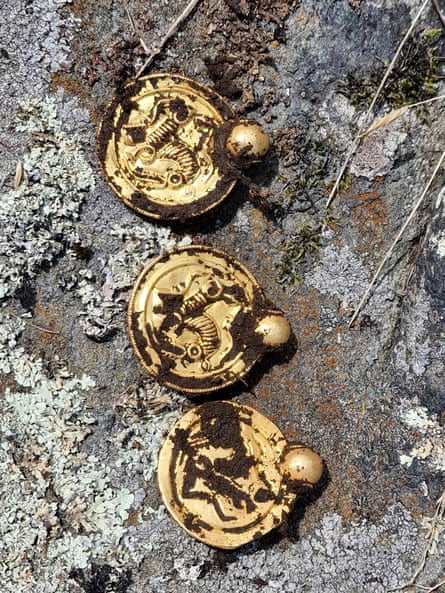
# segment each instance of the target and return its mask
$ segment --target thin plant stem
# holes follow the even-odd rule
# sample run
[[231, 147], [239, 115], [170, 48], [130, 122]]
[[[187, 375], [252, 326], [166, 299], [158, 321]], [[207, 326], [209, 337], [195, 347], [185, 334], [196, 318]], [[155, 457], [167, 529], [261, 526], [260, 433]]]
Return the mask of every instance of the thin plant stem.
[[22, 320], [26, 324], [30, 326], [39, 331], [53, 335], [60, 335], [60, 332], [55, 330], [51, 330], [47, 328], [45, 328], [34, 323], [25, 317], [18, 315], [14, 313], [10, 313], [17, 319]]
[[165, 34], [160, 43], [156, 46], [152, 52], [148, 57], [137, 73], [135, 77], [136, 79], [140, 77], [147, 67], [151, 64], [155, 57], [159, 54], [166, 43], [169, 39], [177, 30], [180, 25], [190, 14], [196, 6], [200, 0], [191, 0], [182, 12], [170, 27], [166, 34]]
[[433, 4], [442, 23], [445, 27], [445, 16], [443, 12], [441, 10], [439, 5], [438, 0], [433, 0]]
[[124, 1], [124, 8], [130, 23], [130, 25], [135, 35], [137, 35], [142, 46], [145, 52], [148, 54], [150, 53], [150, 50], [147, 44], [141, 35], [139, 30], [137, 27], [132, 14], [130, 10], [126, 1]]
[[442, 580], [433, 586], [429, 588], [426, 592], [427, 593], [432, 593], [435, 591], [440, 587], [444, 585], [445, 585], [445, 579]]
[[429, 180], [428, 181], [420, 197], [410, 213], [408, 217], [397, 234], [393, 242], [380, 263], [353, 315], [349, 323], [349, 327], [352, 327], [369, 295], [385, 264], [391, 255], [395, 247], [418, 210], [429, 190], [433, 181], [435, 178], [445, 158], [445, 150], [440, 157]]
[[344, 174], [352, 157], [359, 146], [362, 134], [364, 131], [369, 117], [373, 110], [375, 105], [388, 78], [393, 70], [396, 63], [405, 44], [410, 37], [416, 24], [430, 0], [424, 0], [424, 1], [412, 22], [407, 32], [398, 47], [385, 73], [366, 113], [364, 117], [357, 133], [341, 167], [333, 187], [330, 193], [326, 204], [326, 208], [329, 208], [337, 192]]
[[443, 94], [437, 96], [414, 103], [407, 105], [407, 107], [411, 109], [412, 108], [420, 106], [431, 103], [436, 101], [445, 99], [445, 95]]

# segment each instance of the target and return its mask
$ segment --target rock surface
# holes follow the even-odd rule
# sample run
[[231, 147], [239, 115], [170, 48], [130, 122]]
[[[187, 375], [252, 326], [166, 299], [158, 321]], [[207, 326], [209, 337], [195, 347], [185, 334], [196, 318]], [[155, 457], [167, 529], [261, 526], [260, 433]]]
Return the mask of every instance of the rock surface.
[[[239, 115], [260, 121], [274, 142], [265, 163], [249, 170], [252, 185], [239, 185], [214, 213], [190, 224], [169, 226], [149, 222], [125, 208], [101, 179], [95, 154], [95, 128], [105, 104], [120, 85], [134, 75], [146, 57], [122, 4], [104, 0], [14, 0], [0, 8], [1, 175], [0, 232], [0, 353], [2, 425], [0, 453], [2, 509], [0, 513], [2, 592], [134, 593], [199, 591], [382, 593], [404, 585], [416, 571], [431, 532], [432, 547], [417, 582], [430, 587], [444, 578], [445, 540], [443, 519], [430, 527], [437, 501], [444, 491], [445, 449], [444, 339], [445, 257], [443, 166], [417, 215], [402, 237], [352, 329], [347, 325], [373, 274], [420, 195], [443, 150], [445, 134], [443, 101], [410, 111], [362, 141], [333, 204], [326, 210], [327, 196], [372, 95], [421, 3], [412, 1], [281, 0], [201, 1], [147, 70], [177, 72], [213, 86], [231, 102]], [[127, 337], [125, 313], [129, 292], [140, 269], [154, 254], [191, 241], [205, 243], [235, 255], [252, 271], [272, 301], [284, 310], [295, 335], [293, 347], [269, 356], [251, 372], [248, 382], [223, 395], [260, 409], [291, 439], [299, 439], [321, 453], [328, 471], [324, 484], [305, 506], [299, 506], [279, 530], [235, 552], [219, 552], [192, 540], [169, 518], [158, 497], [155, 472], [157, 451], [169, 427], [191, 404], [187, 399], [151, 382], [138, 364]], [[423, 14], [375, 108], [375, 120], [393, 109], [443, 93], [435, 58], [443, 54], [444, 30], [432, 3]], [[136, 0], [127, 4], [146, 46], [154, 49], [185, 4], [163, 0], [154, 5]]]

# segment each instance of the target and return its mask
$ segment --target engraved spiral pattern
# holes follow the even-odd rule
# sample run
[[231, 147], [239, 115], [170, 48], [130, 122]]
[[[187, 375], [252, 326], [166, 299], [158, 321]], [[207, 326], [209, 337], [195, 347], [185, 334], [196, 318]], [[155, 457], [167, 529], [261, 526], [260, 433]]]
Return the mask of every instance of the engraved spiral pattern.
[[234, 186], [236, 180], [225, 178], [214, 158], [215, 131], [234, 116], [230, 106], [215, 92], [183, 77], [156, 73], [129, 84], [109, 103], [99, 128], [97, 142], [98, 155], [105, 178], [115, 192], [127, 205], [141, 213], [155, 218], [182, 219], [201, 214], [220, 202]]

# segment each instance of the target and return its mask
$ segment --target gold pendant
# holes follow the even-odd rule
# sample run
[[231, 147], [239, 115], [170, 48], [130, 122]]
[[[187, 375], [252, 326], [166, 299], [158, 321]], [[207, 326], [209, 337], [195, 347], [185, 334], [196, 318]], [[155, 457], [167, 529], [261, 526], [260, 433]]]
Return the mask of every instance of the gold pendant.
[[104, 178], [116, 194], [130, 207], [142, 214], [155, 219], [183, 220], [206, 212], [221, 202], [236, 184], [237, 167], [257, 161], [264, 156], [269, 148], [269, 138], [258, 124], [249, 120], [237, 120], [231, 106], [214, 91], [182, 76], [157, 73], [129, 83], [109, 103], [102, 118], [97, 134], [97, 153]]
[[181, 248], [161, 256], [150, 263], [143, 271], [137, 280], [129, 303], [128, 320], [131, 341], [142, 364], [158, 381], [182, 392], [193, 394], [207, 393], [224, 388], [243, 378], [266, 351], [283, 345], [289, 340], [291, 329], [282, 312], [272, 307], [255, 279], [239, 261], [219, 250], [197, 245]]
[[167, 437], [159, 453], [158, 470], [158, 481], [164, 503], [173, 517], [189, 535], [211, 546], [224, 549], [236, 548], [262, 536], [281, 524], [290, 510], [298, 494], [312, 488], [322, 477], [323, 463], [319, 455], [305, 446], [287, 443], [277, 426], [253, 408], [227, 401], [206, 403], [191, 410], [178, 421]]

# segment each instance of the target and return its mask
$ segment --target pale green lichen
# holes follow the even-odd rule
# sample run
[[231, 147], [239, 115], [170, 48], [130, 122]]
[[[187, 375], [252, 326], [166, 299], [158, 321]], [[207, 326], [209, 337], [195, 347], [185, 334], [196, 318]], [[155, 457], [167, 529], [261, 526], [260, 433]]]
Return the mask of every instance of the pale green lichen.
[[80, 209], [85, 193], [94, 187], [94, 175], [83, 154], [80, 139], [74, 135], [69, 136], [63, 131], [54, 98], [46, 97], [20, 107], [15, 126], [16, 131], [27, 134], [31, 143], [30, 151], [23, 156], [24, 178], [19, 186], [6, 192], [0, 201], [0, 225], [4, 231], [0, 237], [0, 298], [11, 296], [22, 284], [24, 278], [34, 277], [42, 265], [53, 262], [68, 246], [81, 243], [74, 223], [79, 219]]
[[[139, 542], [137, 553], [133, 554], [131, 540], [126, 540], [127, 530], [126, 521], [133, 508], [136, 524], [155, 511], [145, 505], [144, 496], [137, 499], [129, 488], [113, 486], [115, 473], [126, 473], [129, 483], [143, 484], [152, 478], [156, 463], [157, 453], [165, 434], [179, 415], [174, 403], [161, 417], [137, 421], [128, 429], [117, 426], [110, 437], [116, 457], [106, 464], [97, 456], [85, 453], [83, 444], [94, 429], [96, 420], [87, 409], [87, 392], [95, 388], [88, 376], [74, 377], [61, 362], [54, 361], [50, 378], [42, 361], [27, 354], [17, 345], [24, 326], [22, 321], [3, 314], [0, 335], [0, 363], [3, 369], [9, 369], [4, 375], [6, 383], [2, 421], [2, 438], [0, 446], [0, 471], [9, 478], [0, 483], [0, 496], [2, 500], [0, 558], [0, 582], [21, 583], [23, 591], [37, 591], [40, 583], [45, 582], [45, 573], [59, 574], [59, 581], [51, 584], [45, 591], [65, 592], [72, 567], [83, 568], [96, 558], [106, 559], [109, 564], [134, 563], [142, 559], [147, 550]], [[39, 566], [39, 574], [32, 568], [37, 561]], [[182, 404], [178, 396], [176, 407]], [[7, 586], [3, 591], [14, 591]]]
[[[116, 490], [111, 486], [110, 469], [94, 456], [86, 456], [80, 447], [90, 433], [95, 420], [86, 408], [85, 393], [95, 385], [88, 377], [74, 378], [63, 365], [52, 369], [52, 378], [48, 377], [41, 360], [33, 359], [19, 347], [1, 351], [3, 366], [11, 369], [7, 379], [13, 387], [6, 387], [2, 420], [2, 439], [0, 451], [0, 471], [9, 478], [1, 484], [2, 513], [1, 518], [3, 573], [2, 578], [13, 581], [18, 572], [27, 573], [38, 554], [42, 569], [55, 557], [67, 573], [71, 567], [67, 558], [60, 553], [68, 546], [72, 550], [77, 549], [81, 538], [83, 554], [76, 554], [75, 565], [85, 565], [92, 555], [102, 554], [118, 544], [134, 497], [128, 490]], [[2, 328], [17, 339], [20, 331], [16, 322], [3, 315]], [[31, 578], [28, 590], [33, 590], [34, 582]]]
[[[150, 551], [143, 541], [135, 543], [126, 522], [132, 512], [132, 529], [158, 513], [146, 503], [143, 488], [153, 477], [157, 461], [157, 452], [168, 430], [185, 405], [181, 398], [147, 380], [127, 390], [126, 399], [118, 396], [117, 417], [124, 422], [113, 425], [110, 435], [111, 457], [88, 453], [87, 439], [95, 439], [96, 418], [88, 409], [88, 393], [96, 387], [88, 376], [75, 377], [65, 363], [53, 355], [49, 369], [44, 361], [28, 353], [21, 344], [20, 336], [25, 327], [24, 319], [6, 314], [3, 308], [0, 329], [0, 371], [3, 375], [4, 401], [0, 447], [0, 471], [9, 478], [0, 485], [3, 506], [0, 521], [0, 582], [5, 593], [16, 592], [17, 585], [25, 592], [63, 593], [77, 587], [70, 578], [72, 569], [84, 569], [96, 560], [117, 566], [138, 564]], [[6, 305], [26, 279], [35, 277], [41, 268], [61, 257], [75, 258], [75, 247], [81, 244], [78, 231], [80, 210], [84, 196], [94, 185], [94, 174], [84, 158], [80, 139], [64, 134], [54, 99], [46, 99], [21, 107], [15, 129], [28, 135], [33, 146], [24, 157], [24, 179], [17, 189], [7, 191], [0, 205], [0, 222], [7, 231], [1, 237], [0, 276], [0, 295]], [[145, 263], [160, 252], [191, 241], [186, 237], [179, 244], [167, 229], [147, 223], [135, 224], [130, 227], [118, 224], [111, 226], [112, 245], [99, 274], [72, 266], [68, 275], [63, 278], [65, 292], [73, 291], [81, 300], [80, 320], [87, 335], [96, 339], [105, 339], [117, 328], [123, 336], [125, 310], [131, 286]]]

